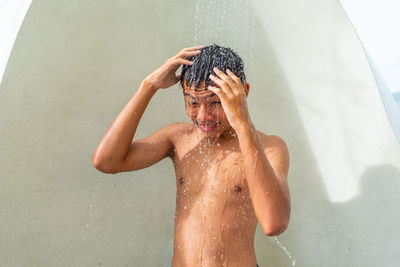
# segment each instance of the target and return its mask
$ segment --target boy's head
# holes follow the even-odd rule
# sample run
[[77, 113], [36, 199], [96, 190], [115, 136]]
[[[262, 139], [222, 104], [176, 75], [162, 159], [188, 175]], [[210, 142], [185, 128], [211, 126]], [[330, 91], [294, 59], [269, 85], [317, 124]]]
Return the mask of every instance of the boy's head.
[[202, 48], [200, 54], [187, 58], [194, 63], [191, 65], [183, 65], [181, 75], [180, 83], [182, 87], [185, 98], [185, 104], [187, 113], [195, 125], [199, 128], [208, 136], [218, 136], [227, 130], [230, 126], [221, 104], [219, 97], [206, 88], [210, 85], [215, 85], [213, 81], [209, 78], [210, 74], [216, 75], [213, 70], [214, 66], [226, 73], [227, 68], [233, 72], [241, 80], [247, 96], [249, 89], [249, 85], [246, 81], [244, 70], [243, 61], [232, 49], [223, 47], [214, 44]]
[[180, 81], [181, 86], [184, 88], [184, 81], [186, 85], [193, 88], [198, 88], [202, 82], [205, 82], [205, 86], [213, 85], [213, 81], [209, 78], [210, 74], [215, 75], [212, 68], [216, 67], [226, 73], [227, 68], [231, 70], [235, 75], [241, 79], [243, 84], [246, 80], [243, 62], [242, 60], [232, 49], [223, 47], [214, 44], [202, 48], [200, 54], [188, 58], [186, 58], [194, 63], [191, 65], [183, 65]]

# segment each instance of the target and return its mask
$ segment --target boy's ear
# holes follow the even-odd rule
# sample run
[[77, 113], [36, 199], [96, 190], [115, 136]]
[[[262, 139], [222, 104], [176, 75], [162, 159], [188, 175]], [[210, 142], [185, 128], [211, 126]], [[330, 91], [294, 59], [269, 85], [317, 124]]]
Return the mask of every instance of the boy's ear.
[[250, 86], [248, 82], [245, 82], [243, 85], [245, 92], [247, 98], [250, 88]]

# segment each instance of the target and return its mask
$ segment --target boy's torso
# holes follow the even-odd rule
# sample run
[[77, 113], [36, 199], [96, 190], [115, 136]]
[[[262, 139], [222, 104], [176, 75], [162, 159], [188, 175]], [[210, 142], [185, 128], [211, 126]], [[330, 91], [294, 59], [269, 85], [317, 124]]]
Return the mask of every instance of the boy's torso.
[[175, 222], [173, 266], [231, 266], [252, 267], [256, 266], [256, 260], [254, 248], [254, 239], [257, 223], [257, 219], [252, 204], [244, 170], [242, 157], [237, 138], [224, 142], [202, 140], [194, 126], [189, 124], [181, 124], [181, 128], [173, 138], [174, 152], [171, 157], [175, 166], [177, 188]]

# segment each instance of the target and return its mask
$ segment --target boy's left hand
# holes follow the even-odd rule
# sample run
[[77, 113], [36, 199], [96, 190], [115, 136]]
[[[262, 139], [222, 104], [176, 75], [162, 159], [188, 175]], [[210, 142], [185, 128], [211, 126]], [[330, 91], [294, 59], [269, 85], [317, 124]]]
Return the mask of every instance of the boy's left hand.
[[226, 74], [217, 68], [216, 67], [213, 69], [217, 76], [210, 75], [210, 79], [219, 87], [213, 86], [208, 86], [208, 89], [216, 94], [220, 98], [222, 106], [229, 122], [235, 131], [239, 129], [239, 127], [249, 125], [247, 124], [251, 123], [247, 105], [246, 97], [246, 93], [243, 85], [240, 79], [232, 72], [228, 69], [226, 69]]

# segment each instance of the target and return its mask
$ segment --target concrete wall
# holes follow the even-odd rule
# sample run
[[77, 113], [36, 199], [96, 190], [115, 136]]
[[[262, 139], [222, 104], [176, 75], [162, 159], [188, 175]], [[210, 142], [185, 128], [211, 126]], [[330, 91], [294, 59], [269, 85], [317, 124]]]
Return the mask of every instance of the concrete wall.
[[[130, 98], [143, 78], [183, 47], [214, 42], [232, 47], [243, 57], [251, 89], [248, 101], [252, 119], [258, 129], [267, 133], [281, 135], [287, 142], [291, 155], [289, 182], [292, 198], [292, 214], [289, 229], [279, 237], [279, 243], [264, 236], [258, 227], [255, 244], [259, 266], [290, 266], [293, 262], [278, 244], [283, 244], [299, 266], [396, 266], [400, 257], [397, 252], [400, 236], [396, 228], [398, 195], [396, 190], [400, 185], [400, 148], [391, 129], [368, 65], [359, 43], [339, 2], [332, 0], [247, 1], [237, 4], [226, 1], [98, 1], [51, 1], [39, 0], [32, 3], [14, 46], [0, 90], [0, 266], [170, 266], [173, 247], [173, 226], [175, 203], [175, 178], [171, 162], [167, 159], [150, 168], [135, 172], [112, 175], [99, 174], [91, 165], [92, 153], [113, 120]], [[145, 137], [160, 127], [176, 121], [187, 121], [180, 89], [176, 86], [156, 93], [139, 126], [137, 138]]]

